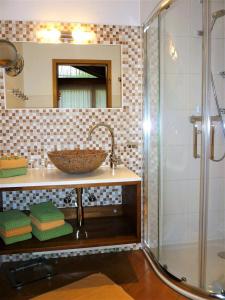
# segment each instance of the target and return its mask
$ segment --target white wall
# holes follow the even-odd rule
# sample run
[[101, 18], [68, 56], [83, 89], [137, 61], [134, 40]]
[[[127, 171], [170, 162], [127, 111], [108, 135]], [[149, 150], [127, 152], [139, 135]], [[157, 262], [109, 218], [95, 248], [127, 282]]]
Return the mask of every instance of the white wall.
[[0, 19], [5, 20], [27, 20], [50, 21], [56, 21], [77, 22], [84, 23], [107, 24], [130, 25], [140, 25], [140, 0], [64, 0], [66, 1], [58, 0], [0, 0]]
[[155, 7], [160, 1], [161, 0], [140, 0], [140, 21], [142, 25], [144, 21], [148, 18]]
[[160, 0], [64, 0], [66, 1], [58, 0], [0, 0], [0, 19], [5, 20], [20, 20], [61, 21], [87, 23], [106, 24], [131, 25], [139, 25], [143, 23], [151, 13]]

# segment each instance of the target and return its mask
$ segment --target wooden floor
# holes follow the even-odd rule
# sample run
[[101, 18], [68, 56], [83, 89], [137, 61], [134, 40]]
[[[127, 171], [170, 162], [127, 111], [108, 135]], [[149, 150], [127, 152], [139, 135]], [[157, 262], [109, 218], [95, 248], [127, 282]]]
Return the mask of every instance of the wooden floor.
[[[71, 258], [60, 258], [56, 264], [56, 260], [52, 260], [56, 274], [52, 279], [46, 279], [27, 285], [18, 291], [15, 289], [10, 287], [8, 280], [3, 270], [7, 266], [4, 263], [0, 270], [0, 300], [21, 300], [30, 299], [35, 296], [57, 288], [82, 278], [96, 272], [100, 272], [105, 274], [109, 277], [116, 283], [122, 287], [125, 291], [135, 299], [140, 300], [183, 300], [188, 299], [183, 297], [171, 289], [160, 280], [154, 272], [142, 251], [134, 251], [130, 252], [126, 252], [103, 254], [99, 254], [75, 257]], [[108, 300], [106, 299], [98, 299], [101, 300]]]

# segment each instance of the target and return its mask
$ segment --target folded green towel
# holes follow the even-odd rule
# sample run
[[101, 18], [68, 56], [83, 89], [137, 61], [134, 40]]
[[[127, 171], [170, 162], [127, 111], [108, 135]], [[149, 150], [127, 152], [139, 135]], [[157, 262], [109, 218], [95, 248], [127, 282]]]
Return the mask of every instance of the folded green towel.
[[0, 234], [0, 236], [3, 240], [6, 245], [8, 245], [19, 242], [27, 240], [32, 238], [32, 234], [31, 233], [27, 233], [25, 234], [24, 234], [17, 236], [10, 237], [6, 238]]
[[23, 168], [8, 169], [4, 169], [0, 170], [0, 178], [5, 178], [24, 175], [27, 173], [27, 168], [25, 167], [21, 167]]
[[24, 213], [18, 210], [10, 210], [8, 211], [0, 212], [0, 227], [4, 230], [6, 231], [21, 227], [27, 226], [31, 224], [31, 221], [29, 217]]
[[44, 241], [62, 236], [70, 234], [73, 232], [73, 228], [72, 227], [69, 223], [65, 222], [65, 224], [59, 227], [52, 229], [44, 231], [42, 231], [38, 230], [36, 226], [32, 224], [32, 232], [33, 234], [38, 240], [43, 241]]
[[30, 207], [31, 214], [37, 219], [41, 222], [46, 222], [58, 220], [64, 220], [64, 215], [58, 208], [53, 205], [51, 201], [47, 201], [49, 202], [44, 202], [39, 204], [35, 204]]

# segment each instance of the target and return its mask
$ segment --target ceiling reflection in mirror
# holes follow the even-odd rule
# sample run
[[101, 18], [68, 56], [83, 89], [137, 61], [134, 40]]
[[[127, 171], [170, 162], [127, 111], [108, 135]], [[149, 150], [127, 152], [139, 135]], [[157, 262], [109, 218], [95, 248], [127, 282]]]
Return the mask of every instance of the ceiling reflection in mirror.
[[122, 107], [121, 58], [121, 45], [91, 45], [57, 44], [46, 44], [27, 42], [16, 42], [14, 44], [24, 60], [24, 69], [18, 76], [12, 77], [5, 75], [5, 83], [6, 105], [6, 109], [46, 108], [118, 108]]

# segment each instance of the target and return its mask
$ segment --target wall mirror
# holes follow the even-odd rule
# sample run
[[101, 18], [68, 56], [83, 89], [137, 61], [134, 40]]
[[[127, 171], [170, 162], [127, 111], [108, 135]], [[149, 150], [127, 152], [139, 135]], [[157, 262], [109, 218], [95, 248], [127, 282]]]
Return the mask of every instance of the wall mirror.
[[11, 77], [4, 74], [5, 82], [6, 109], [45, 108], [118, 108], [122, 107], [121, 76], [121, 45], [78, 45], [62, 43], [63, 44], [47, 44], [27, 42], [16, 42], [14, 44], [24, 60], [24, 69], [17, 77]]

